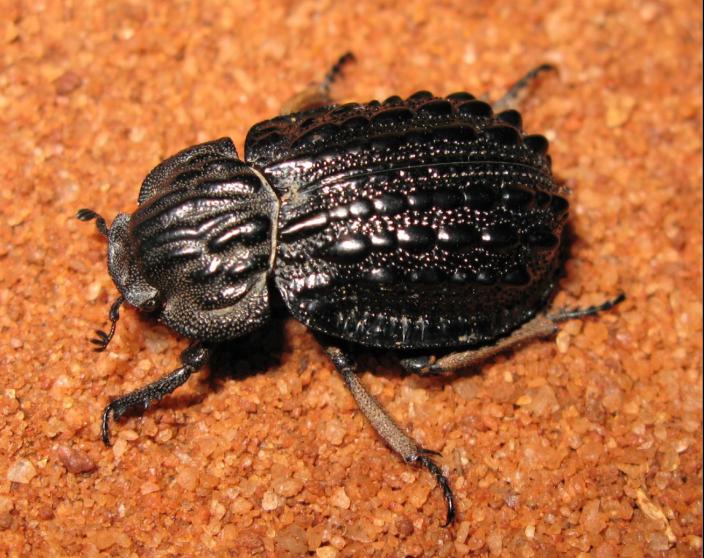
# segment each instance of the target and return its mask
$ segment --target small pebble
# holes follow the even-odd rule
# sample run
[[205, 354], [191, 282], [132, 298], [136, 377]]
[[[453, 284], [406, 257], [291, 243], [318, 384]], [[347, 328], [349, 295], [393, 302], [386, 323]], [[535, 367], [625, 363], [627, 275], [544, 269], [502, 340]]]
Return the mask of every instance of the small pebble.
[[59, 95], [67, 95], [79, 88], [82, 82], [82, 78], [76, 73], [71, 71], [67, 71], [60, 76], [55, 82], [56, 92]]
[[349, 509], [351, 501], [344, 488], [342, 487], [337, 487], [334, 491], [330, 499], [331, 504], [339, 508], [345, 509]]
[[302, 482], [298, 479], [294, 478], [286, 479], [281, 481], [274, 484], [274, 490], [280, 495], [284, 497], [291, 497], [295, 496], [300, 493], [304, 486]]
[[140, 493], [143, 495], [151, 494], [160, 490], [160, 488], [158, 484], [154, 482], [150, 481], [145, 481], [140, 487]]
[[346, 430], [344, 426], [340, 421], [336, 419], [332, 419], [325, 424], [324, 429], [324, 435], [326, 440], [330, 443], [337, 446], [341, 445], [344, 440]]
[[8, 481], [23, 484], [29, 483], [37, 474], [37, 472], [32, 462], [26, 459], [19, 459], [12, 464], [8, 470], [6, 477]]
[[560, 353], [564, 354], [568, 352], [571, 340], [571, 336], [566, 330], [562, 330], [558, 332], [555, 338], [555, 342]]
[[126, 452], [128, 448], [128, 444], [126, 440], [120, 438], [113, 444], [112, 449], [114, 456], [118, 459]]
[[93, 471], [98, 467], [88, 454], [79, 449], [63, 445], [57, 447], [57, 454], [60, 460], [67, 470], [69, 472], [75, 474], [85, 473]]
[[261, 505], [262, 509], [266, 511], [272, 511], [276, 509], [283, 503], [281, 497], [272, 491], [268, 491], [263, 494]]
[[335, 558], [338, 556], [339, 552], [335, 547], [325, 545], [316, 549], [316, 558]]

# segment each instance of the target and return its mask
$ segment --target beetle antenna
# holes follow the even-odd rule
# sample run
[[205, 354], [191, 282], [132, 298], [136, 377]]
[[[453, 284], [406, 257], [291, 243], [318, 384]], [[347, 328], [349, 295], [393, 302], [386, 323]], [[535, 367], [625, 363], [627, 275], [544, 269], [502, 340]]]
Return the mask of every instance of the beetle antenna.
[[82, 208], [76, 213], [76, 218], [82, 221], [87, 222], [95, 219], [97, 228], [100, 233], [107, 238], [109, 229], [104, 218], [93, 210], [86, 208]]
[[119, 296], [112, 304], [109, 313], [109, 319], [111, 323], [110, 329], [107, 333], [102, 330], [95, 330], [96, 336], [95, 338], [90, 339], [90, 342], [96, 345], [95, 352], [103, 352], [107, 347], [114, 335], [116, 330], [116, 324], [119, 319], [119, 311], [121, 306], [125, 300], [123, 296]]

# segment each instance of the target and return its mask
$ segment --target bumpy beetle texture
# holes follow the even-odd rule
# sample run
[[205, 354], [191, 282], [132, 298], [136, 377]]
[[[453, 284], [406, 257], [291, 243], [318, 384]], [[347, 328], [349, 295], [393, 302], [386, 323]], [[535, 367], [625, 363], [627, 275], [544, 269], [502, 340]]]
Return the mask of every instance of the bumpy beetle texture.
[[[96, 221], [99, 231], [108, 237], [108, 269], [121, 294], [110, 309], [110, 333], [100, 331], [93, 341], [102, 351], [113, 337], [121, 303], [126, 300], [195, 342], [182, 355], [182, 367], [148, 385], [111, 401], [103, 413], [102, 438], [109, 444], [109, 422], [131, 409], [142, 409], [177, 388], [208, 361], [214, 343], [236, 338], [267, 323], [271, 296], [277, 290], [291, 315], [315, 331], [359, 406], [377, 432], [408, 463], [418, 463], [433, 473], [445, 495], [448, 525], [456, 516], [450, 483], [431, 457], [435, 452], [420, 447], [391, 418], [359, 382], [350, 349], [354, 345], [400, 351], [404, 369], [420, 373], [438, 373], [464, 367], [522, 341], [554, 333], [556, 322], [597, 313], [623, 300], [622, 295], [599, 306], [547, 315], [544, 311], [561, 269], [563, 232], [569, 206], [553, 179], [546, 138], [523, 133], [520, 114], [513, 109], [495, 113], [490, 105], [464, 92], [440, 98], [421, 90], [404, 100], [396, 95], [381, 103], [333, 105], [274, 118], [253, 126], [246, 139], [243, 163], [229, 137], [191, 147], [162, 162], [144, 180], [134, 214], [119, 214], [110, 226], [92, 210], [82, 209], [77, 217]], [[515, 85], [507, 99], [547, 66], [540, 66]], [[348, 56], [341, 59], [323, 83], [323, 92]]]
[[552, 179], [546, 139], [521, 133], [520, 115], [514, 110], [494, 115], [489, 105], [463, 93], [440, 99], [422, 91], [404, 101], [395, 96], [383, 103], [350, 104], [279, 117], [256, 125], [246, 137], [246, 164], [239, 161], [231, 139], [222, 139], [187, 149], [158, 165], [143, 182], [136, 213], [117, 217], [110, 230], [109, 266], [112, 277], [129, 303], [148, 310], [158, 306], [161, 321], [193, 340], [219, 341], [244, 334], [268, 318], [268, 274], [294, 317], [317, 331], [367, 346], [398, 349], [446, 348], [480, 344], [500, 338], [535, 315], [545, 304], [556, 282], [560, 239], [569, 206]]
[[223, 139], [189, 148], [161, 163], [145, 178], [139, 196], [139, 207], [133, 215], [119, 214], [110, 228], [108, 264], [111, 276], [127, 301], [137, 307], [159, 312], [160, 319], [167, 325], [187, 337], [215, 342], [239, 336], [255, 328], [269, 316], [267, 273], [271, 266], [272, 240], [272, 225], [276, 220], [278, 203], [273, 192], [257, 173], [239, 160], [232, 140]]
[[545, 303], [554, 286], [559, 265], [559, 245], [568, 205], [552, 178], [545, 137], [522, 134], [520, 113], [512, 110], [494, 116], [491, 106], [463, 92], [443, 99], [422, 91], [405, 100], [394, 96], [383, 103], [351, 104], [281, 117], [254, 126], [246, 139], [246, 160], [261, 171], [281, 199], [274, 280], [293, 316], [318, 331], [368, 346], [401, 349], [415, 349], [474, 345], [497, 339], [532, 317]]

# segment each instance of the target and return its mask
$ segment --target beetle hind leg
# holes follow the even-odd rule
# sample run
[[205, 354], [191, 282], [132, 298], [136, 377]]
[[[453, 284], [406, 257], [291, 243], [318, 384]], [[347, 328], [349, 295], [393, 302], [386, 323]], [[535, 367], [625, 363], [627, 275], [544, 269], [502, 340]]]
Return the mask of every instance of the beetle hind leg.
[[471, 350], [450, 353], [440, 357], [424, 356], [402, 359], [399, 363], [406, 371], [423, 375], [438, 375], [451, 372], [455, 370], [469, 367], [500, 353], [517, 344], [538, 338], [549, 336], [556, 332], [556, 327], [550, 318], [541, 314], [514, 331], [506, 337], [499, 340], [495, 344], [482, 346]]
[[307, 87], [287, 100], [283, 105], [280, 112], [283, 115], [304, 111], [334, 104], [330, 95], [330, 90], [332, 85], [341, 74], [344, 67], [355, 59], [351, 52], [345, 52], [332, 67], [321, 82], [312, 84]]
[[511, 87], [508, 92], [498, 100], [492, 104], [495, 111], [499, 112], [514, 108], [518, 105], [526, 90], [531, 87], [534, 82], [543, 74], [547, 72], [557, 72], [557, 68], [550, 64], [541, 64], [528, 72]]
[[594, 315], [610, 309], [623, 302], [626, 298], [625, 293], [620, 293], [619, 295], [600, 304], [584, 308], [562, 309], [553, 314], [549, 314], [548, 317], [555, 323], [571, 320]]
[[626, 295], [622, 293], [617, 296], [601, 304], [584, 308], [565, 309], [559, 310], [554, 313], [540, 314], [507, 336], [492, 344], [465, 351], [450, 353], [440, 357], [430, 356], [413, 357], [400, 360], [399, 364], [408, 372], [423, 375], [438, 375], [473, 366], [514, 346], [534, 339], [548, 337], [557, 331], [556, 324], [564, 321], [591, 316], [610, 309], [625, 300]]
[[401, 456], [405, 462], [410, 464], [417, 463], [433, 474], [442, 490], [447, 509], [446, 521], [445, 526], [449, 525], [454, 521], [455, 513], [454, 497], [448, 480], [438, 465], [431, 459], [430, 455], [441, 455], [437, 452], [420, 447], [414, 440], [404, 433], [401, 429], [376, 400], [362, 385], [355, 372], [355, 364], [350, 356], [338, 348], [328, 346], [326, 351], [358, 405], [362, 412], [377, 432], [389, 446]]
[[122, 415], [131, 410], [146, 410], [153, 401], [158, 401], [186, 382], [193, 373], [205, 365], [210, 354], [210, 350], [202, 346], [198, 343], [194, 343], [185, 350], [181, 356], [182, 366], [165, 376], [146, 386], [112, 400], [105, 408], [102, 416], [101, 427], [101, 437], [106, 446], [110, 446], [110, 438], [109, 425], [110, 419], [119, 420]]

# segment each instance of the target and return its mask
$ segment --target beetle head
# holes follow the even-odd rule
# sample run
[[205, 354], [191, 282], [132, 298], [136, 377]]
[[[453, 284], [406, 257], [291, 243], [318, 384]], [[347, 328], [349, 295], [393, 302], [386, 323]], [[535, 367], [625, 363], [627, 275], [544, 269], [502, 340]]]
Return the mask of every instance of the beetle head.
[[278, 204], [277, 198], [263, 177], [239, 160], [232, 141], [225, 138], [189, 148], [162, 162], [144, 180], [139, 197], [139, 206], [133, 215], [118, 214], [108, 232], [108, 267], [113, 280], [127, 302], [153, 315], [177, 332], [194, 339], [218, 341], [238, 336], [259, 326], [269, 315], [267, 276], [270, 267]]

